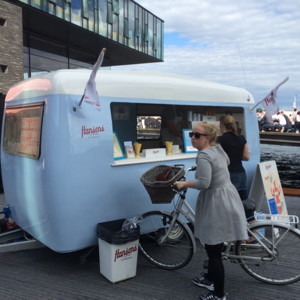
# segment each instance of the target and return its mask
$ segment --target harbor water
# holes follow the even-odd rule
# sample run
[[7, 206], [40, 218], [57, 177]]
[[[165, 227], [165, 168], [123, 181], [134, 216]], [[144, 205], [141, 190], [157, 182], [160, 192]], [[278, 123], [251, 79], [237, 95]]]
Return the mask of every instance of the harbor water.
[[299, 146], [289, 146], [279, 145], [265, 144], [261, 144], [261, 162], [273, 160], [276, 161], [278, 171], [282, 186], [283, 187], [300, 189], [300, 150]]

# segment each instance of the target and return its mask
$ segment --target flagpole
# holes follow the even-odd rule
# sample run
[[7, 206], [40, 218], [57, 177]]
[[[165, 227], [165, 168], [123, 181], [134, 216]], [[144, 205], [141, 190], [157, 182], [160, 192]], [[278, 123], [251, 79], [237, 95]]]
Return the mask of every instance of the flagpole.
[[80, 107], [83, 101], [85, 95], [83, 94], [80, 101], [78, 106]]
[[270, 93], [260, 101], [253, 107], [251, 108], [250, 113], [252, 111], [261, 103], [270, 95]]
[[297, 99], [297, 95], [295, 94], [294, 96], [293, 109], [296, 109], [297, 107], [296, 101]]

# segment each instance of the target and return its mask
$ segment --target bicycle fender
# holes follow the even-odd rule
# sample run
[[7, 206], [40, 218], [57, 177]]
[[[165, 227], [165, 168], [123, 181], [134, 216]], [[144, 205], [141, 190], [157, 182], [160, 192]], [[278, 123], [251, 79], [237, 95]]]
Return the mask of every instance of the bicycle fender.
[[[195, 255], [197, 248], [195, 238], [193, 233], [189, 226], [183, 221], [179, 218], [178, 217], [178, 222], [182, 224], [188, 232], [192, 238], [191, 238], [193, 245], [193, 252]], [[163, 213], [171, 217], [172, 217], [172, 214], [169, 212], [161, 210], [162, 211], [155, 211], [153, 212], [159, 213]]]

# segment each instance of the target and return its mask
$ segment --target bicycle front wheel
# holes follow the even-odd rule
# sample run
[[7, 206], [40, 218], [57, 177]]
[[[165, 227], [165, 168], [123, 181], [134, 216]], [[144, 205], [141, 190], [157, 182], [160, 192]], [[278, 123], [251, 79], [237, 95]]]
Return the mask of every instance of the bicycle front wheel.
[[263, 282], [277, 285], [281, 285], [293, 283], [300, 279], [299, 257], [300, 249], [300, 231], [287, 225], [281, 224], [256, 224], [250, 228], [262, 245], [257, 241], [251, 244], [244, 241], [240, 241], [236, 243], [236, 254], [240, 255], [245, 257], [239, 260], [243, 269], [251, 276]]
[[191, 234], [184, 225], [184, 224], [181, 220], [177, 219], [167, 236], [166, 235], [171, 225], [172, 217], [171, 215], [158, 211], [151, 211], [143, 215], [143, 220], [140, 224], [140, 228], [141, 234], [139, 242], [141, 252], [145, 257], [149, 261], [158, 267], [163, 269], [174, 270], [181, 268], [188, 264], [192, 258], [194, 249]]

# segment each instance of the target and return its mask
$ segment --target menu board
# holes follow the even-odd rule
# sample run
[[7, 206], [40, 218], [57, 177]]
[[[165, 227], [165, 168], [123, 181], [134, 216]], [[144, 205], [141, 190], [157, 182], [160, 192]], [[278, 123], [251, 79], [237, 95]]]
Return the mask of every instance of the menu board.
[[114, 130], [113, 135], [114, 151], [114, 158], [115, 160], [125, 158], [123, 151], [121, 147], [121, 145], [117, 134]]
[[21, 124], [21, 130], [20, 139], [19, 152], [22, 153], [26, 154], [30, 156], [37, 156], [39, 152], [40, 140], [40, 133], [41, 125], [40, 118], [38, 117], [31, 117], [27, 118], [23, 118]]

